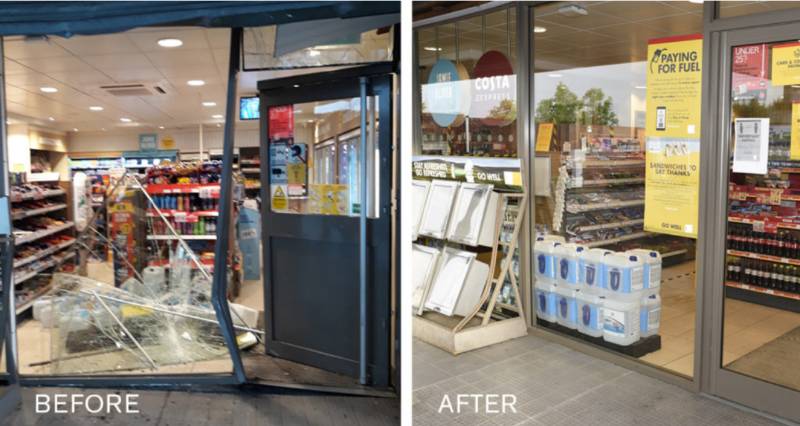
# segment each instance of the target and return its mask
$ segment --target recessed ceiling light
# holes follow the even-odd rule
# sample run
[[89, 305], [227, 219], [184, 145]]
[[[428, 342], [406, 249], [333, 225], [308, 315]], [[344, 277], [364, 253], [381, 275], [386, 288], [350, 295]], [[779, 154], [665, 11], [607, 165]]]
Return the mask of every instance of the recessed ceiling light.
[[73, 132], [77, 132], [80, 130], [77, 128], [73, 128], [73, 130], [72, 128]]
[[212, 118], [217, 119], [222, 119], [223, 117], [224, 116], [220, 114], [219, 114], [212, 115]]
[[634, 87], [637, 89], [646, 89], [646, 86], [642, 85], [638, 85]]
[[102, 111], [104, 108], [101, 106], [90, 106], [89, 109], [93, 111]]
[[58, 89], [53, 87], [45, 86], [44, 87], [40, 87], [40, 90], [45, 93], [54, 93], [58, 92]]
[[550, 73], [552, 74], [547, 74], [548, 77], [554, 78], [558, 78], [562, 77], [562, 74], [554, 73]]
[[158, 126], [158, 128], [163, 130], [165, 127], [163, 126]]
[[301, 86], [298, 84], [294, 84], [293, 86], [294, 88], [298, 88]]
[[201, 102], [204, 107], [213, 107], [217, 105], [216, 102], [210, 101]]
[[186, 82], [188, 83], [187, 84], [191, 86], [202, 86], [206, 83], [202, 80], [190, 80]]
[[547, 31], [547, 28], [539, 26], [534, 26], [533, 28], [533, 32], [536, 33], [543, 33]]
[[131, 119], [126, 117], [124, 117], [120, 118], [120, 121], [123, 122], [128, 123], [132, 121]]
[[51, 121], [55, 121], [55, 118], [51, 116], [47, 118], [49, 119], [47, 120]]
[[159, 46], [167, 48], [171, 48], [178, 47], [182, 46], [183, 44], [182, 40], [175, 38], [166, 38], [158, 40], [158, 42]]
[[435, 52], [442, 51], [442, 48], [438, 47], [431, 46], [430, 46], [423, 47], [423, 50]]

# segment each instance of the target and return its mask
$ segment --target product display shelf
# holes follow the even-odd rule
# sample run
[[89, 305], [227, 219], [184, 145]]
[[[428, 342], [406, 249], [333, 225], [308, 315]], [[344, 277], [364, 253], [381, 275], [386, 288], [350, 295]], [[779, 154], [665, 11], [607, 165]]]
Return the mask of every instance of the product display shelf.
[[240, 167], [240, 171], [245, 179], [245, 190], [250, 197], [253, 197], [257, 195], [257, 191], [261, 189], [260, 147], [242, 147], [239, 151], [240, 157], [239, 161]]
[[649, 233], [643, 232], [638, 232], [630, 234], [621, 236], [616, 238], [600, 240], [582, 242], [580, 243], [590, 248], [597, 247], [601, 247], [621, 242], [643, 238], [647, 237]]
[[40, 297], [48, 293], [52, 289], [52, 285], [45, 285], [32, 296], [25, 301], [15, 306], [16, 315], [20, 315], [32, 307], [35, 301]]
[[564, 153], [555, 190], [555, 203], [552, 230], [565, 236], [568, 241], [580, 243], [592, 247], [601, 247], [617, 243], [646, 237], [651, 234], [643, 232], [643, 212], [640, 208], [645, 205], [644, 194], [644, 172], [645, 160], [639, 151], [601, 151], [588, 154], [582, 149]]
[[180, 238], [187, 240], [216, 240], [216, 235], [184, 235], [147, 235], [147, 240], [176, 240]]
[[[215, 210], [203, 211], [185, 211], [169, 209], [160, 209], [161, 214], [166, 217], [179, 216], [184, 216], [188, 218], [195, 217], [218, 217], [219, 212]], [[147, 212], [147, 217], [158, 217], [158, 213], [153, 208]]]
[[37, 200], [41, 200], [46, 198], [59, 196], [65, 194], [65, 191], [62, 189], [51, 189], [49, 190], [41, 191], [36, 193], [19, 195], [20, 194], [11, 194], [9, 197], [9, 201], [13, 203], [15, 202]]
[[731, 281], [724, 282], [726, 297], [789, 311], [800, 313], [800, 294], [787, 292]]
[[220, 184], [147, 184], [146, 189], [147, 193], [152, 195], [171, 194], [198, 194], [206, 190], [210, 191], [211, 198], [218, 198], [219, 196]]
[[63, 203], [36, 209], [21, 211], [17, 213], [12, 213], [12, 219], [17, 220], [35, 216], [44, 214], [55, 211], [66, 209], [67, 205]]
[[59, 251], [74, 244], [76, 240], [72, 239], [68, 241], [46, 249], [34, 255], [29, 256], [14, 262], [14, 268], [21, 267], [29, 263], [43, 258], [51, 254]]
[[[414, 315], [412, 329], [415, 337], [421, 340], [445, 350], [455, 355], [515, 338], [527, 335], [527, 327], [518, 284], [512, 269], [513, 257], [516, 251], [519, 234], [527, 204], [525, 193], [498, 193], [499, 197], [493, 230], [492, 244], [488, 275], [478, 302], [472, 310], [462, 318], [445, 316], [436, 312], [424, 311], [422, 302]], [[497, 301], [506, 281], [510, 281], [511, 291], [514, 295], [514, 305]], [[497, 308], [515, 312], [514, 316], [497, 315]], [[427, 300], [431, 282], [423, 293], [422, 301]]]
[[24, 272], [18, 275], [18, 272], [15, 272], [14, 280], [15, 286], [21, 284], [37, 275], [42, 272], [68, 260], [75, 256], [75, 252], [73, 251], [61, 257], [53, 257], [44, 262], [32, 270]]
[[728, 249], [727, 254], [731, 256], [748, 258], [766, 261], [791, 265], [800, 266], [800, 259], [796, 259], [770, 255], [737, 250]]
[[47, 236], [52, 235], [61, 231], [72, 228], [74, 226], [74, 222], [67, 222], [61, 225], [50, 227], [46, 229], [29, 234], [19, 238], [16, 240], [16, 244], [20, 245], [32, 242], [38, 240]]

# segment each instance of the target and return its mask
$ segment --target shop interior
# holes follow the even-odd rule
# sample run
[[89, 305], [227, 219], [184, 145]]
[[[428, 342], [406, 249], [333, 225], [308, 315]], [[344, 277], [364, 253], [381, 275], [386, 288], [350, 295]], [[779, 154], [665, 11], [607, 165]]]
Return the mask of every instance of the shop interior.
[[[530, 106], [538, 134], [550, 123], [552, 139], [528, 143], [535, 152], [534, 188], [536, 236], [620, 253], [640, 249], [657, 252], [661, 270], [660, 288], [648, 295], [647, 308], [658, 325], [637, 342], [624, 342], [622, 347], [556, 327], [561, 332], [631, 355], [624, 347], [633, 347], [647, 339], [659, 342], [634, 355], [643, 362], [683, 376], [692, 377], [694, 373], [696, 295], [695, 239], [643, 231], [646, 210], [645, 161], [648, 40], [702, 32], [702, 4], [692, 2], [650, 2], [632, 6], [613, 2], [569, 4], [558, 2], [536, 6], [531, 19], [533, 28], [532, 75], [517, 78], [529, 78], [533, 93]], [[757, 249], [730, 249], [726, 291], [722, 367], [797, 389], [800, 382], [780, 366], [789, 364], [799, 349], [796, 334], [800, 332], [800, 291], [794, 282], [796, 261], [792, 255], [767, 255], [766, 242]], [[792, 188], [792, 165], [777, 162], [788, 159], [786, 126], [790, 117], [789, 101], [796, 98], [794, 85], [755, 92], [760, 96], [735, 98], [734, 117], [770, 117], [770, 172], [768, 176], [732, 176], [730, 241], [794, 239], [790, 217], [794, 203], [789, 196], [780, 202], [780, 209], [761, 206], [760, 215], [785, 215], [778, 233], [766, 234], [752, 225], [763, 218], [733, 218], [741, 213], [759, 212], [757, 205], [765, 199], [757, 197], [763, 187]], [[514, 10], [500, 10], [416, 31], [423, 100], [433, 66], [445, 58], [474, 78], [475, 60], [491, 49], [509, 54], [512, 63], [515, 50], [507, 48], [516, 37]], [[422, 109], [421, 138], [415, 145], [415, 155], [454, 159], [455, 157], [516, 157], [516, 145], [497, 135], [514, 127], [477, 128], [458, 122], [442, 127], [430, 110]], [[723, 16], [762, 12], [781, 3], [722, 2]], [[731, 271], [757, 271], [766, 281], [755, 278], [755, 272], [745, 282], [731, 279]], [[485, 138], [494, 144], [467, 144]], [[532, 279], [529, 287], [533, 293], [538, 280]], [[548, 326], [537, 311], [539, 325]]]
[[[220, 180], [231, 30], [184, 27], [137, 29], [117, 34], [71, 37], [11, 37], [4, 39], [12, 214], [16, 242], [14, 264], [15, 301], [20, 374], [34, 376], [231, 373], [231, 358], [210, 301], [219, 211]], [[336, 68], [318, 67], [313, 69], [240, 72], [236, 97], [233, 200], [225, 278], [237, 342], [249, 380], [270, 384], [297, 384], [353, 388], [358, 380], [266, 354], [264, 343], [265, 312], [261, 262], [261, 149], [257, 81]], [[358, 123], [348, 128], [330, 125], [340, 121], [342, 107], [334, 102], [296, 105], [289, 116], [297, 137], [311, 144], [302, 152], [282, 153], [293, 166], [295, 192], [285, 195], [292, 206], [306, 204], [309, 184], [337, 184], [351, 192], [349, 174], [358, 173], [359, 165], [352, 154]], [[275, 53], [275, 26], [245, 30], [245, 66], [276, 67], [385, 60], [392, 32], [371, 30], [351, 41]], [[335, 210], [324, 214], [352, 214]]]

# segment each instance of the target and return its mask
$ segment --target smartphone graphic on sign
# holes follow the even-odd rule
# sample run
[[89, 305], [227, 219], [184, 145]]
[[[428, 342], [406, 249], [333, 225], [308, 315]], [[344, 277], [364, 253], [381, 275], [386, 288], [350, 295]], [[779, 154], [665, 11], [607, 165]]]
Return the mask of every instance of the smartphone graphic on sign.
[[661, 131], [666, 130], [666, 107], [661, 106], [656, 108], [656, 130]]

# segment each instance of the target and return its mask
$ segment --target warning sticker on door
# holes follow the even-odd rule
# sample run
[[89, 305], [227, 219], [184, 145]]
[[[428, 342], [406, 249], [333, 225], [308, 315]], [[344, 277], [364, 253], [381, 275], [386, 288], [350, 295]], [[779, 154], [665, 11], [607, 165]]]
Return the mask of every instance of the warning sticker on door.
[[287, 190], [286, 185], [272, 185], [272, 203], [271, 203], [273, 211], [283, 211], [287, 210], [288, 206]]

